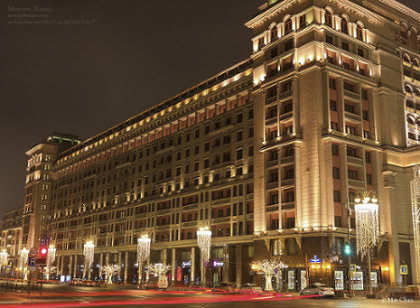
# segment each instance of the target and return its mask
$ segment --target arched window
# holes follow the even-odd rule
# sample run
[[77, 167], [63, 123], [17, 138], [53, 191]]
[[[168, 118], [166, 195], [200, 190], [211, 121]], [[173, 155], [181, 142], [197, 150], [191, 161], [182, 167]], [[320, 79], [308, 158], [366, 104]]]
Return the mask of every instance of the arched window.
[[290, 18], [286, 20], [285, 25], [285, 34], [287, 34], [292, 31], [292, 22], [291, 18]]
[[271, 30], [271, 41], [273, 41], [277, 39], [278, 37], [278, 33], [277, 26], [274, 26]]
[[363, 27], [359, 24], [357, 24], [356, 31], [356, 36], [359, 40], [363, 40]]
[[408, 62], [406, 63], [411, 63], [410, 58], [407, 54], [404, 54], [403, 57], [403, 61]]
[[401, 28], [400, 35], [400, 42], [403, 44], [407, 45], [408, 43], [408, 30], [407, 26], [403, 24]]
[[341, 32], [348, 34], [348, 23], [347, 19], [343, 17], [341, 21]]
[[419, 67], [419, 60], [417, 59], [413, 59], [412, 63], [414, 67]]
[[331, 27], [332, 27], [332, 16], [331, 12], [327, 10], [325, 13], [325, 24]]
[[413, 118], [409, 116], [408, 118], [407, 116], [407, 122], [408, 124], [413, 125], [415, 124], [415, 122]]
[[411, 94], [412, 92], [412, 88], [408, 85], [406, 84], [404, 89], [406, 90], [404, 91]]
[[409, 35], [410, 34], [408, 43], [409, 47], [413, 49], [417, 49], [418, 42], [417, 31], [415, 28], [411, 28], [410, 31]]

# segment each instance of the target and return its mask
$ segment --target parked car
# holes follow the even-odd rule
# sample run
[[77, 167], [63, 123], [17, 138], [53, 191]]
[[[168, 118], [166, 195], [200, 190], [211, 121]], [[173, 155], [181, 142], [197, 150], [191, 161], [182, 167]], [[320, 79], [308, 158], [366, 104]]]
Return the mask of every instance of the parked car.
[[81, 278], [75, 278], [69, 282], [69, 285], [72, 286], [79, 286], [83, 285], [84, 282], [83, 281]]
[[334, 290], [333, 288], [325, 286], [320, 283], [315, 283], [310, 285], [306, 288], [304, 289], [299, 293], [302, 295], [310, 295], [329, 296], [333, 296], [335, 295]]

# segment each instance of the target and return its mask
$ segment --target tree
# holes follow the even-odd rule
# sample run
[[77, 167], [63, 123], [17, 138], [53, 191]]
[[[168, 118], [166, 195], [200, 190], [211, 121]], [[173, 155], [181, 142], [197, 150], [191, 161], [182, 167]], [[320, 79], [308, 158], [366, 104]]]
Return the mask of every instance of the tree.
[[159, 277], [158, 282], [158, 288], [167, 288], [168, 286], [168, 284], [166, 276], [166, 272], [171, 268], [169, 265], [165, 265], [160, 263], [156, 263], [154, 264], [150, 264], [149, 267], [149, 271]]
[[111, 265], [102, 266], [101, 269], [102, 272], [105, 273], [105, 279], [106, 283], [111, 284], [112, 284], [112, 276], [115, 274], [119, 273], [121, 269], [121, 266], [115, 264], [111, 264]]
[[278, 260], [269, 260], [265, 259], [267, 260], [258, 261], [254, 261], [251, 266], [252, 270], [257, 271], [261, 271], [264, 273], [265, 279], [265, 290], [267, 291], [271, 291], [273, 290], [272, 283], [272, 277], [276, 274], [276, 270], [278, 271], [287, 266], [284, 263]]

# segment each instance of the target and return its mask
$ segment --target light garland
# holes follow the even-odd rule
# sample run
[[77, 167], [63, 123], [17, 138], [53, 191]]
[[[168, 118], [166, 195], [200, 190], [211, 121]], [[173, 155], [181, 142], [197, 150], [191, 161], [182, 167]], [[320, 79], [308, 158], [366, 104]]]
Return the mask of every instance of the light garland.
[[265, 291], [271, 291], [273, 290], [272, 283], [272, 278], [276, 273], [276, 269], [280, 270], [287, 267], [284, 263], [278, 260], [263, 260], [261, 261], [256, 261], [251, 264], [251, 269], [254, 271], [261, 271], [264, 273], [265, 279]]
[[7, 251], [3, 249], [1, 253], [0, 251], [0, 265], [7, 265], [8, 254]]
[[138, 284], [140, 284], [142, 279], [143, 269], [143, 264], [148, 258], [150, 254], [150, 246], [151, 240], [146, 233], [145, 235], [143, 235], [137, 239], [137, 252], [138, 272]]
[[54, 263], [56, 254], [56, 250], [54, 246], [51, 245], [48, 250], [48, 253], [46, 261], [46, 279], [49, 280], [50, 275], [53, 271], [53, 267], [52, 264]]
[[86, 272], [88, 272], [88, 279], [90, 279], [90, 269], [94, 259], [94, 251], [95, 247], [92, 241], [89, 241], [84, 244], [84, 249], [83, 253], [85, 258], [83, 276], [83, 280], [86, 276]]
[[28, 250], [25, 248], [24, 248], [20, 251], [19, 258], [19, 268], [25, 269], [24, 268], [26, 267], [28, 260], [28, 258], [29, 250]]
[[113, 275], [119, 273], [121, 269], [121, 266], [114, 264], [110, 264], [112, 265], [101, 266], [100, 268], [101, 272], [104, 272], [106, 277], [105, 279], [107, 284], [112, 284], [112, 279]]
[[211, 241], [212, 231], [211, 231], [206, 228], [200, 228], [197, 232], [197, 240], [199, 248], [201, 252], [201, 258], [203, 262], [207, 262], [210, 258]]
[[412, 211], [413, 227], [415, 250], [415, 259], [416, 261], [414, 266], [417, 272], [417, 282], [420, 283], [420, 165], [417, 165], [413, 168], [414, 174], [413, 180], [411, 182], [411, 191]]
[[355, 202], [356, 224], [356, 233], [357, 253], [361, 255], [362, 260], [370, 248], [377, 245], [377, 241], [379, 236], [379, 224], [378, 211], [379, 207], [377, 203], [377, 199], [374, 197], [371, 198], [365, 195], [362, 200], [360, 198], [356, 198]]

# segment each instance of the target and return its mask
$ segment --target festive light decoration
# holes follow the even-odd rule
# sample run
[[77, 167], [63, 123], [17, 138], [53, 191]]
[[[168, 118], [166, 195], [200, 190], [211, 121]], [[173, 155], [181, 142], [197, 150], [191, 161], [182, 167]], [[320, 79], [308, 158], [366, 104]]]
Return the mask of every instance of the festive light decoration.
[[54, 246], [52, 245], [50, 245], [48, 250], [48, 254], [46, 260], [46, 279], [49, 280], [50, 278], [50, 274], [54, 271], [53, 268], [56, 268], [52, 266], [55, 260], [56, 252], [56, 250]]
[[150, 264], [149, 267], [149, 271], [159, 277], [158, 282], [158, 288], [167, 288], [168, 286], [168, 284], [166, 276], [167, 271], [169, 271], [171, 267], [169, 265], [165, 265], [160, 263], [156, 263], [154, 264]]
[[4, 248], [1, 253], [0, 251], [0, 263], [1, 267], [3, 265], [7, 265], [8, 254], [6, 250]]
[[369, 197], [367, 193], [364, 193], [362, 197], [357, 197], [355, 200], [356, 228], [356, 232], [357, 252], [363, 258], [367, 254], [371, 247], [376, 246], [379, 234], [379, 224], [378, 211], [379, 207], [375, 196]]
[[137, 242], [137, 251], [138, 271], [138, 284], [141, 284], [143, 271], [143, 264], [148, 258], [150, 254], [150, 247], [151, 239], [147, 236], [149, 235], [145, 234], [138, 238]]
[[369, 194], [365, 192], [361, 197], [355, 197], [356, 235], [357, 253], [360, 254], [362, 261], [365, 255], [367, 255], [368, 271], [368, 281], [369, 293], [372, 294], [371, 265], [371, 248], [377, 245], [377, 241], [379, 236], [379, 219], [378, 215], [379, 205], [377, 204], [377, 200], [375, 196], [369, 196]]
[[254, 271], [261, 271], [264, 273], [265, 279], [265, 291], [271, 291], [273, 290], [272, 283], [272, 277], [276, 275], [281, 269], [287, 267], [284, 263], [278, 260], [264, 260], [260, 261], [256, 261], [251, 264], [251, 269]]
[[121, 266], [114, 264], [110, 264], [112, 265], [101, 266], [100, 269], [105, 275], [105, 280], [107, 284], [112, 284], [112, 279], [113, 275], [119, 273], [121, 269]]
[[212, 231], [208, 230], [207, 226], [206, 227], [200, 228], [197, 232], [197, 241], [200, 251], [200, 259], [201, 275], [203, 284], [205, 285], [206, 278], [205, 267], [205, 263], [210, 259], [211, 241]]
[[83, 253], [85, 258], [83, 274], [83, 279], [87, 278], [86, 277], [86, 273], [88, 274], [88, 278], [90, 281], [91, 277], [91, 267], [93, 263], [94, 257], [94, 253], [95, 247], [92, 241], [89, 241], [84, 244], [84, 249]]
[[416, 165], [413, 169], [414, 173], [414, 177], [410, 184], [411, 184], [411, 192], [412, 208], [413, 228], [415, 248], [415, 260], [416, 260], [414, 268], [416, 269], [417, 273], [417, 283], [420, 284], [420, 165]]

